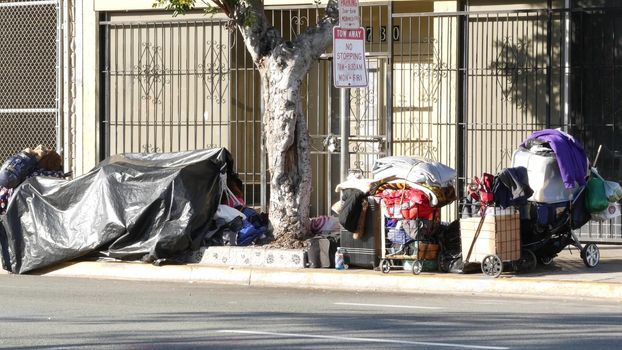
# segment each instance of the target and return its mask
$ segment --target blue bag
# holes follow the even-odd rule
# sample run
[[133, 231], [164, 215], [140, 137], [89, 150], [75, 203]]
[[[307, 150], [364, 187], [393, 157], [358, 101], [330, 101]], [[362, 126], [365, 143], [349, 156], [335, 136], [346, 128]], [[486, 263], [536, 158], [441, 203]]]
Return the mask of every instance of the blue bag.
[[238, 246], [247, 246], [253, 243], [257, 239], [268, 233], [268, 228], [260, 214], [257, 213], [257, 211], [251, 208], [246, 207], [242, 209], [242, 213], [246, 215], [247, 219], [243, 220], [242, 228], [240, 230], [237, 237], [236, 242]]
[[20, 152], [6, 160], [0, 169], [0, 186], [7, 188], [15, 188], [21, 184], [35, 168], [37, 165], [37, 160], [34, 156], [24, 152]]
[[237, 237], [236, 242], [238, 246], [247, 246], [251, 244], [258, 238], [266, 234], [267, 230], [268, 229], [262, 226], [256, 227], [251, 223], [247, 220], [243, 220], [242, 227], [238, 233]]

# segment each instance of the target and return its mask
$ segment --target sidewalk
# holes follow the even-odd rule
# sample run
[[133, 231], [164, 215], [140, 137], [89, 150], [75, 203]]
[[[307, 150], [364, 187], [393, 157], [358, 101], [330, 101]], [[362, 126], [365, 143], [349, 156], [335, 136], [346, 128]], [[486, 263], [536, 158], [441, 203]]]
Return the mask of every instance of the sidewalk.
[[118, 279], [196, 283], [220, 283], [250, 286], [341, 290], [375, 292], [424, 293], [437, 293], [487, 295], [511, 295], [583, 299], [604, 299], [622, 301], [622, 246], [599, 246], [601, 254], [600, 264], [592, 269], [585, 267], [576, 249], [571, 253], [566, 249], [548, 266], [540, 266], [532, 273], [521, 274], [507, 273], [496, 279], [487, 277], [480, 273], [460, 274], [424, 272], [416, 276], [407, 271], [393, 270], [388, 274], [384, 274], [379, 271], [360, 269], [339, 270], [329, 269], [301, 269], [293, 270], [257, 268], [210, 266], [199, 264], [155, 266], [149, 264], [130, 262], [79, 262], [65, 263], [37, 273], [38, 275], [47, 276]]

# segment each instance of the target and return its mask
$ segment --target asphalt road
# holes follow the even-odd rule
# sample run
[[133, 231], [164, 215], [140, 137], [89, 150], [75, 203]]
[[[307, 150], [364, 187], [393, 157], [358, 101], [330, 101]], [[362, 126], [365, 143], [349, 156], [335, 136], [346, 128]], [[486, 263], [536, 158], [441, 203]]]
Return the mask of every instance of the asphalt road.
[[0, 349], [334, 349], [620, 349], [622, 342], [622, 304], [597, 301], [578, 300], [486, 298], [471, 296], [412, 295], [334, 292], [178, 283], [157, 283], [30, 276], [0, 275]]

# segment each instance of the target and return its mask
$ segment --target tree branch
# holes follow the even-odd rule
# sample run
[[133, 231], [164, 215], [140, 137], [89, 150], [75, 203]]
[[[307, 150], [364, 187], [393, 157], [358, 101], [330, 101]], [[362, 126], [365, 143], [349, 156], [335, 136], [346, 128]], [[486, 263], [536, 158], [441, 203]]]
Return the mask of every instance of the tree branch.
[[273, 49], [284, 41], [279, 32], [273, 27], [268, 25], [268, 21], [264, 11], [263, 1], [257, 0], [245, 0], [237, 2], [234, 9], [233, 18], [236, 23], [243, 38], [246, 46], [254, 62], [259, 66], [261, 62], [266, 56], [270, 55]]
[[336, 0], [329, 0], [326, 7], [325, 14], [316, 26], [307, 28], [305, 31], [294, 40], [294, 47], [300, 47], [311, 61], [315, 61], [326, 49], [332, 40], [332, 28], [338, 24], [339, 18], [338, 4]]

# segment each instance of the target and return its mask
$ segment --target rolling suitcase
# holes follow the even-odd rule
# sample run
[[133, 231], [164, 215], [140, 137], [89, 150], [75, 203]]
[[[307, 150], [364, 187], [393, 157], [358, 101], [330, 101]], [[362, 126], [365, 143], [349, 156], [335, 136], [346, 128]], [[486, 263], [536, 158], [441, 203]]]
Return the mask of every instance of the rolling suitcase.
[[368, 205], [365, 220], [365, 229], [363, 235], [357, 239], [353, 238], [354, 233], [342, 228], [340, 238], [340, 247], [345, 248], [349, 257], [350, 265], [359, 267], [374, 268], [379, 264], [381, 244], [380, 241], [380, 233], [381, 213], [379, 200], [372, 196], [367, 197]]

